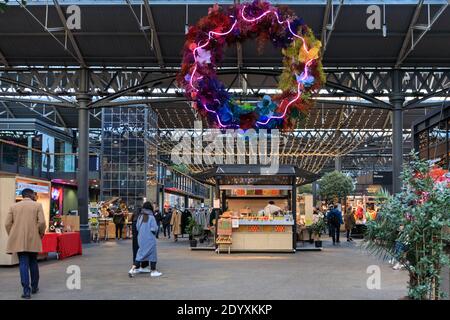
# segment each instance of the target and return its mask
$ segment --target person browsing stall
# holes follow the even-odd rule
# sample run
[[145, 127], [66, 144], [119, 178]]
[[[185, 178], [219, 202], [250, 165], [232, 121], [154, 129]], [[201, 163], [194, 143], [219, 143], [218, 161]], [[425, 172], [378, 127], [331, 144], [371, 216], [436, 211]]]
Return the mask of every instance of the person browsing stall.
[[[36, 196], [33, 190], [29, 189], [23, 189], [22, 194], [23, 200], [11, 206], [6, 217], [5, 228], [9, 237], [8, 239], [6, 251], [9, 254], [17, 253], [19, 260], [19, 267], [21, 282], [23, 289], [23, 293], [21, 297], [25, 299], [30, 299], [32, 294], [36, 294], [39, 289], [39, 270], [37, 260], [38, 253], [42, 251], [42, 241], [46, 228], [45, 218], [43, 208], [40, 203], [35, 202]], [[31, 289], [30, 286], [30, 274], [31, 276]]]

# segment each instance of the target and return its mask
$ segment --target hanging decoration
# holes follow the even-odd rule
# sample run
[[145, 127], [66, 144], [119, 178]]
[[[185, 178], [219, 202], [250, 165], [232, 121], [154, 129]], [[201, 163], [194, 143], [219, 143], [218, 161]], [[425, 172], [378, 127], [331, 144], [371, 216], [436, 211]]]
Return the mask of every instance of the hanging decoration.
[[[265, 1], [254, 1], [250, 3], [236, 4], [226, 9], [221, 8], [217, 4], [210, 8], [207, 16], [200, 19], [195, 26], [190, 27], [186, 36], [181, 69], [177, 81], [184, 88], [187, 96], [191, 100], [201, 116], [207, 118], [210, 123], [220, 128], [239, 128], [243, 129], [256, 128], [292, 128], [298, 120], [304, 117], [311, 104], [312, 93], [320, 89], [325, 80], [320, 55], [322, 43], [315, 38], [312, 30], [286, 6], [276, 7]], [[250, 39], [256, 40], [260, 52], [266, 42], [270, 41], [274, 46], [282, 51], [284, 68], [279, 81], [280, 94], [271, 97], [266, 95], [255, 105], [248, 103], [240, 103], [228, 92], [223, 83], [219, 81], [216, 70], [218, 65], [223, 59], [225, 46], [244, 41]]]

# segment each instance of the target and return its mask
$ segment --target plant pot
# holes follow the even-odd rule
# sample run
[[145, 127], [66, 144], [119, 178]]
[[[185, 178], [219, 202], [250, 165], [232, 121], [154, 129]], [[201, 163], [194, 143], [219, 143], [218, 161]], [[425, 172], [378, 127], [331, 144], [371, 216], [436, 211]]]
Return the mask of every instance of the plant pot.
[[193, 240], [193, 235], [189, 235], [189, 240]]
[[197, 240], [196, 239], [192, 239], [191, 241], [190, 239], [190, 247], [197, 247]]
[[317, 240], [313, 243], [315, 243], [315, 247], [317, 248], [321, 248], [322, 246], [322, 241], [321, 240]]

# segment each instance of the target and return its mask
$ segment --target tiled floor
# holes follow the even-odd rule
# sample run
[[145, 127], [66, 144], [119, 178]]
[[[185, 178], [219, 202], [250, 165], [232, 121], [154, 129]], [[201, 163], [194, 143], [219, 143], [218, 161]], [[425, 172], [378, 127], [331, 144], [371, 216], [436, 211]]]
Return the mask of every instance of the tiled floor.
[[[40, 286], [41, 292], [32, 299], [272, 299], [397, 299], [406, 295], [407, 275], [406, 271], [393, 271], [388, 264], [368, 254], [360, 248], [359, 242], [348, 243], [344, 241], [340, 246], [332, 247], [329, 241], [324, 241], [324, 250], [320, 252], [298, 252], [294, 254], [228, 254], [217, 255], [210, 251], [190, 251], [188, 241], [183, 240], [176, 243], [166, 240], [160, 240], [158, 250], [159, 257], [158, 268], [164, 275], [159, 278], [150, 278], [148, 274], [138, 275], [134, 278], [129, 278], [127, 274], [131, 261], [131, 240], [88, 245], [84, 249], [83, 256], [73, 257], [62, 261], [52, 260], [40, 262], [41, 281]], [[17, 267], [1, 267], [0, 272], [0, 299], [16, 299], [20, 297], [20, 285]], [[70, 265], [80, 266], [81, 275], [81, 289], [69, 290], [66, 285], [69, 276], [66, 272]], [[381, 278], [381, 289], [368, 289], [367, 282], [371, 274], [367, 273], [368, 266], [379, 266]]]

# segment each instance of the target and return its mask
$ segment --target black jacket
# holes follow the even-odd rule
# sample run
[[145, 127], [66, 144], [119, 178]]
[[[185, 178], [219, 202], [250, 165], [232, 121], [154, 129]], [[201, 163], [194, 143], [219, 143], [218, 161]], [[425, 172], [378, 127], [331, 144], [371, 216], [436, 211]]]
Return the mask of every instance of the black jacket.
[[166, 212], [168, 213], [163, 213], [162, 217], [162, 221], [163, 225], [169, 225], [172, 217], [172, 212]]

